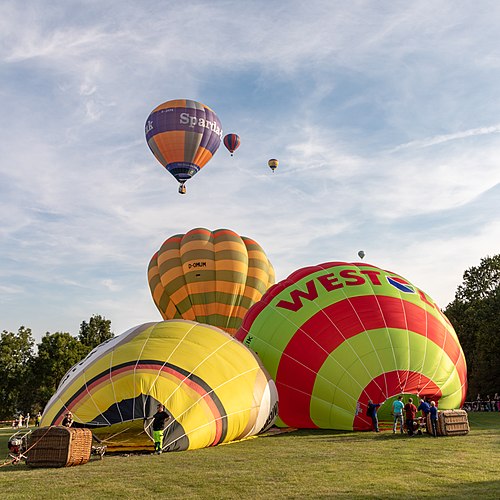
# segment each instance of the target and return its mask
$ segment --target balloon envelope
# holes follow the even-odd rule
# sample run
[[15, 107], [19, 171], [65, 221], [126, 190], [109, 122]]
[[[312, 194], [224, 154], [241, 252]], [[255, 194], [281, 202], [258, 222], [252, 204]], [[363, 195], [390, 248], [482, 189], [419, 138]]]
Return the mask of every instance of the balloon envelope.
[[238, 135], [234, 134], [227, 134], [224, 138], [223, 142], [225, 146], [231, 154], [240, 146], [240, 138]]
[[277, 168], [279, 164], [279, 160], [275, 159], [271, 159], [268, 161], [268, 165], [272, 170], [273, 171]]
[[202, 228], [196, 228], [184, 234], [177, 234], [167, 239], [151, 259], [148, 270], [148, 281], [153, 299], [164, 320], [179, 318], [198, 321], [218, 327], [234, 335], [239, 327], [244, 316], [250, 307], [261, 298], [264, 293], [274, 282], [275, 276], [274, 269], [260, 245], [248, 237], [241, 237], [229, 229], [219, 229], [212, 231]]
[[163, 448], [166, 452], [207, 447], [257, 434], [265, 430], [273, 424], [277, 410], [277, 395], [275, 386], [256, 355], [226, 333], [216, 328], [189, 321], [176, 320], [140, 325], [100, 345], [66, 374], [44, 411], [41, 425], [60, 425], [66, 411], [72, 411], [76, 426], [89, 427], [112, 451], [152, 449], [150, 417], [154, 414], [158, 403], [164, 404], [167, 413], [173, 417], [165, 430]]
[[397, 394], [419, 394], [439, 401], [439, 409], [459, 408], [463, 402], [466, 392], [466, 365], [464, 355], [453, 327], [428, 295], [397, 274], [366, 264], [332, 262], [300, 269], [271, 288], [247, 314], [236, 337], [257, 353], [276, 383], [280, 400], [279, 425], [303, 428], [327, 428], [343, 430], [360, 430], [372, 428], [366, 410], [368, 399], [380, 403]]
[[212, 157], [219, 147], [223, 135], [221, 123], [214, 111], [203, 104], [193, 100], [180, 99], [168, 101], [158, 106], [151, 112], [146, 121], [145, 130], [147, 144], [158, 161], [181, 183], [185, 182], [195, 175]]

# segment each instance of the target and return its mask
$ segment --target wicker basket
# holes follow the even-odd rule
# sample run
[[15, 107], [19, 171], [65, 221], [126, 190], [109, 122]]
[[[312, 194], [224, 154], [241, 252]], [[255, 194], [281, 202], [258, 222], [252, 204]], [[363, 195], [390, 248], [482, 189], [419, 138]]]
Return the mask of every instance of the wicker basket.
[[438, 431], [440, 435], [448, 436], [455, 435], [464, 435], [468, 433], [470, 429], [468, 421], [467, 411], [458, 409], [459, 410], [448, 410], [440, 411], [438, 415]]
[[[438, 436], [447, 436], [464, 435], [469, 433], [470, 427], [469, 427], [467, 411], [458, 409], [460, 410], [449, 410], [439, 411], [438, 414], [437, 430]], [[430, 414], [427, 417], [427, 432], [431, 435], [432, 429], [430, 419]]]
[[90, 458], [92, 445], [92, 434], [89, 429], [54, 426], [39, 428], [32, 432], [29, 437], [26, 464], [31, 467], [66, 467], [84, 464], [88, 462]]

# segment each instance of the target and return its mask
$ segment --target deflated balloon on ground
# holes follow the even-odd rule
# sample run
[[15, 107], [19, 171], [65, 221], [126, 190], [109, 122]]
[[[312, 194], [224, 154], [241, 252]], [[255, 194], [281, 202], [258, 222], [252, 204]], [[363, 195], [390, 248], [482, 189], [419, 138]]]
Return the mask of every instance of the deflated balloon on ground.
[[67, 410], [72, 411], [76, 426], [88, 427], [107, 445], [109, 451], [152, 449], [150, 418], [156, 411], [157, 404], [162, 403], [171, 418], [164, 433], [163, 450], [168, 451], [202, 448], [245, 438], [263, 432], [273, 424], [277, 413], [277, 394], [275, 385], [257, 357], [247, 348], [228, 334], [214, 327], [184, 320], [173, 320], [140, 325], [100, 345], [66, 374], [44, 411], [41, 425], [60, 425]]

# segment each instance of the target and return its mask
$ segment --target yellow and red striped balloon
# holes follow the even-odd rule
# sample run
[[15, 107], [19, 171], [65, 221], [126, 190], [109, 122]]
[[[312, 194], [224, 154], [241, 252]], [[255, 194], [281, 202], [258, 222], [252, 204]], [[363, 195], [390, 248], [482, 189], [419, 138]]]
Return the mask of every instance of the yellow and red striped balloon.
[[231, 336], [217, 328], [185, 320], [173, 320], [140, 325], [100, 345], [66, 374], [44, 411], [41, 425], [60, 425], [66, 411], [72, 411], [76, 426], [90, 427], [111, 451], [152, 449], [151, 417], [156, 411], [157, 404], [161, 402], [172, 419], [166, 428], [163, 444], [164, 451], [176, 451], [208, 447], [258, 434], [273, 425], [277, 411], [277, 394], [275, 386], [257, 356]]
[[371, 423], [365, 412], [368, 400], [380, 403], [398, 394], [418, 394], [438, 401], [440, 409], [459, 408], [465, 399], [467, 383], [466, 362], [457, 336], [451, 324], [428, 295], [397, 274], [363, 263], [332, 262], [300, 269], [270, 289], [248, 313], [236, 337], [257, 353], [276, 383], [280, 400], [279, 425], [303, 428], [324, 428], [344, 430], [370, 429]]
[[164, 319], [182, 318], [216, 326], [234, 335], [249, 308], [262, 297], [265, 292], [274, 282], [275, 276], [274, 269], [260, 245], [248, 237], [242, 237], [229, 229], [219, 229], [212, 231], [202, 228], [196, 228], [184, 234], [177, 234], [167, 239], [151, 259], [148, 270], [148, 281], [153, 299]]

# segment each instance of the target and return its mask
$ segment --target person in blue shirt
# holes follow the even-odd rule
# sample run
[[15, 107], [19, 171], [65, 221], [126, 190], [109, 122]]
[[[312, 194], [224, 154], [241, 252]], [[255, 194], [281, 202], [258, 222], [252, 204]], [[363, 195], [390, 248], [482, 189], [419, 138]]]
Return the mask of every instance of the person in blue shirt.
[[421, 411], [422, 417], [426, 418], [430, 411], [430, 405], [423, 397], [420, 401], [420, 403], [417, 409], [420, 411]]
[[434, 401], [431, 401], [430, 406], [430, 418], [432, 430], [432, 435], [435, 437], [439, 436], [438, 435], [437, 431], [438, 415], [438, 409]]
[[373, 431], [378, 432], [379, 432], [378, 421], [377, 411], [381, 404], [376, 404], [369, 400], [368, 403], [367, 412], [367, 416], [371, 417], [372, 423]]
[[393, 426], [393, 433], [396, 433], [397, 424], [399, 421], [401, 435], [404, 433], [404, 428], [403, 415], [404, 403], [402, 402], [403, 396], [398, 396], [398, 399], [393, 402], [392, 407], [392, 411], [394, 419]]

